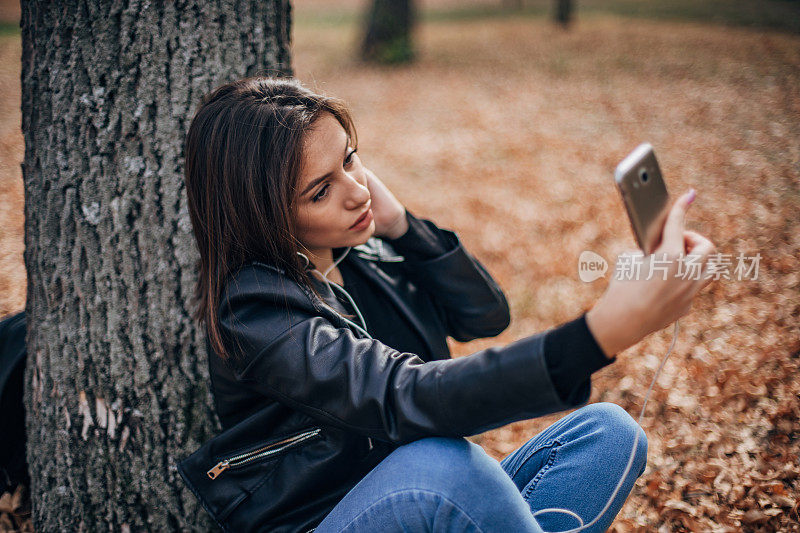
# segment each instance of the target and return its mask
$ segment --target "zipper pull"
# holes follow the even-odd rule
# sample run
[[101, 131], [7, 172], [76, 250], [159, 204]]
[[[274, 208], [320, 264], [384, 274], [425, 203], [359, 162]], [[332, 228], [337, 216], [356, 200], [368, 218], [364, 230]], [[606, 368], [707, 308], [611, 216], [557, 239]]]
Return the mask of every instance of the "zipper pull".
[[369, 450], [372, 450], [373, 448], [373, 443], [371, 438], [369, 437], [368, 436]]
[[216, 479], [224, 470], [228, 469], [229, 465], [229, 460], [225, 460], [220, 462], [207, 472], [208, 477], [212, 479]]

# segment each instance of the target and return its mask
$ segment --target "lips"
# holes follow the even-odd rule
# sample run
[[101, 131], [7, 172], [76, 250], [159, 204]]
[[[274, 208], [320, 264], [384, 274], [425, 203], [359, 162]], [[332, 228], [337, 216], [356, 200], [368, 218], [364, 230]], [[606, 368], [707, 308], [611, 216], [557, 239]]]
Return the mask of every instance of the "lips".
[[350, 227], [351, 228], [355, 227], [357, 225], [363, 221], [367, 216], [369, 212], [370, 208], [369, 206], [364, 212]]

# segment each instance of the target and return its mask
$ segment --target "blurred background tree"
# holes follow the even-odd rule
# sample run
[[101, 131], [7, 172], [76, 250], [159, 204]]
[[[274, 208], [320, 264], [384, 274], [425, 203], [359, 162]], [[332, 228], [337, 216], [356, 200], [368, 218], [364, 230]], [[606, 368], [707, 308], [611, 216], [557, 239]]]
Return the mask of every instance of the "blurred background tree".
[[412, 40], [412, 34], [415, 16], [414, 0], [372, 0], [366, 19], [366, 27], [361, 47], [361, 56], [364, 61], [389, 64], [410, 62], [414, 57], [414, 50]]
[[554, 10], [555, 14], [555, 18], [558, 23], [565, 27], [568, 26], [571, 20], [573, 9], [573, 4], [572, 0], [555, 0], [556, 5]]
[[176, 462], [220, 430], [209, 391], [204, 335], [191, 318], [197, 256], [186, 204], [182, 171], [184, 135], [202, 95], [221, 83], [262, 72], [290, 72], [288, 0], [256, 0], [152, 2], [88, 0], [80, 3], [22, 0], [22, 128], [25, 144], [24, 164], [28, 337], [25, 403], [34, 528], [39, 531], [167, 531], [212, 529], [209, 518], [177, 473]]
[[[553, 0], [553, 16], [554, 20], [566, 28], [570, 22], [573, 10], [573, 4], [571, 0]], [[502, 0], [501, 4], [505, 9], [514, 10], [522, 10], [526, 4], [525, 0]]]

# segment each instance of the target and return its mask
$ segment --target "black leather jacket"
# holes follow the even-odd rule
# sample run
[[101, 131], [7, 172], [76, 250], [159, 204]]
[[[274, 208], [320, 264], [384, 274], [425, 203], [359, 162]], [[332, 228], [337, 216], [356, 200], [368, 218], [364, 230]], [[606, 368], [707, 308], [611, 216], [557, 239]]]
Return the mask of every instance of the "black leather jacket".
[[[376, 238], [351, 249], [345, 260], [376, 282], [407, 316], [431, 350], [427, 361], [412, 353], [402, 353], [364, 335], [276, 267], [256, 262], [245, 265], [226, 284], [219, 315], [227, 347], [237, 356], [226, 364], [210, 350], [208, 363], [219, 417], [236, 423], [178, 465], [180, 473], [209, 512], [226, 531], [312, 531], [349, 490], [397, 446], [428, 436], [470, 436], [516, 421], [575, 407], [562, 402], [550, 381], [543, 353], [544, 332], [452, 360], [446, 341], [448, 335], [459, 341], [499, 335], [510, 323], [509, 306], [501, 290], [483, 266], [464, 249], [454, 232], [442, 229], [455, 247], [440, 257], [412, 263], [402, 260], [386, 241]], [[322, 283], [318, 289], [329, 303], [336, 296]]]

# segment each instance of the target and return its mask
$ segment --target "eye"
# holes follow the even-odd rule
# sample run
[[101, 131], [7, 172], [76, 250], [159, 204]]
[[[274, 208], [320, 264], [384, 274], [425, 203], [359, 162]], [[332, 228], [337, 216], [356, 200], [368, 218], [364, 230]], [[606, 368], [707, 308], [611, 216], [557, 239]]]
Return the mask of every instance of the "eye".
[[[312, 202], [318, 202], [326, 198], [328, 190], [330, 184], [326, 183], [324, 187], [312, 198]], [[353, 164], [353, 157], [357, 150], [355, 147], [352, 151], [350, 151], [344, 161], [344, 166], [348, 167]]]
[[354, 148], [348, 155], [345, 159], [344, 163], [346, 167], [353, 163], [353, 156], [356, 152], [358, 148]]
[[318, 202], [326, 197], [327, 197], [327, 191], [330, 185], [326, 183], [324, 187], [312, 198], [312, 202]]

